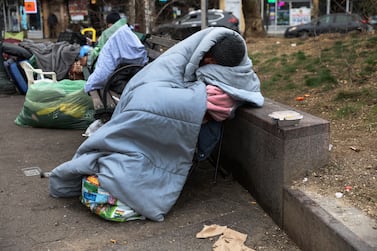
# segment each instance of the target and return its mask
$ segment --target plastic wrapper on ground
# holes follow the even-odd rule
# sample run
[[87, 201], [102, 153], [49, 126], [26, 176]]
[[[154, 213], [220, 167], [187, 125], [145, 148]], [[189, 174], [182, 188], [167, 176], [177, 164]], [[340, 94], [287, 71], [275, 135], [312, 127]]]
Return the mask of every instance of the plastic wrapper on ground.
[[81, 202], [87, 207], [94, 213], [102, 218], [110, 221], [123, 222], [134, 220], [144, 220], [145, 218], [126, 205], [115, 198], [103, 189], [101, 188], [99, 183], [97, 177], [93, 176], [89, 176], [82, 179], [82, 189]]

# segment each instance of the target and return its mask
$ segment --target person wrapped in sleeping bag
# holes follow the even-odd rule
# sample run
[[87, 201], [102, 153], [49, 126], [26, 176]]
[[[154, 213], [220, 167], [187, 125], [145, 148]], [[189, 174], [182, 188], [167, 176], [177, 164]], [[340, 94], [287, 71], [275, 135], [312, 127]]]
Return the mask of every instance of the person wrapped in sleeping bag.
[[83, 177], [94, 175], [103, 189], [139, 214], [153, 221], [162, 221], [176, 202], [185, 184], [199, 140], [199, 133], [205, 124], [230, 118], [238, 106], [246, 102], [259, 107], [263, 105], [264, 99], [260, 91], [260, 81], [252, 67], [252, 63], [247, 53], [246, 43], [240, 34], [227, 28], [217, 27], [210, 27], [196, 33], [175, 45], [141, 70], [128, 82], [110, 120], [89, 137], [77, 150], [73, 158], [53, 169], [49, 179], [49, 191], [51, 196], [58, 197], [80, 196]]

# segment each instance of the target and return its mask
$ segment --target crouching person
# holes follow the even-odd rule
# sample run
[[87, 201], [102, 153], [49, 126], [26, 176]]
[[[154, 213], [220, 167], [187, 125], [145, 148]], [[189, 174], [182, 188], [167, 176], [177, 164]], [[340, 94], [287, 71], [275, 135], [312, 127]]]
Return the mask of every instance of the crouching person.
[[111, 119], [101, 127], [78, 148], [72, 159], [53, 169], [49, 181], [50, 194], [55, 197], [80, 196], [83, 192], [83, 179], [89, 176], [95, 176], [101, 189], [142, 217], [155, 221], [163, 221], [176, 202], [184, 186], [199, 144], [205, 142], [204, 152], [210, 151], [212, 144], [216, 143], [216, 138], [205, 132], [206, 140], [200, 140], [200, 133], [207, 124], [214, 122], [215, 125], [233, 117], [236, 109], [245, 102], [261, 107], [265, 99], [261, 96], [259, 79], [252, 68], [252, 63], [248, 56], [245, 42], [241, 35], [227, 28], [211, 27], [196, 33], [172, 47], [136, 74], [127, 84], [116, 107]]

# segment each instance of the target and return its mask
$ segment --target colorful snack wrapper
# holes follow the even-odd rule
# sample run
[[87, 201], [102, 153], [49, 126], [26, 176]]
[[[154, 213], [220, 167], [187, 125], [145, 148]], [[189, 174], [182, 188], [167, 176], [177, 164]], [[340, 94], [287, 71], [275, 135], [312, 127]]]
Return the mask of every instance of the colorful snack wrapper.
[[133, 220], [144, 220], [145, 217], [136, 212], [132, 209], [126, 205], [115, 198], [103, 189], [101, 188], [97, 176], [89, 176], [82, 179], [82, 191], [81, 202], [87, 207], [94, 213], [107, 220], [119, 222], [123, 222]]

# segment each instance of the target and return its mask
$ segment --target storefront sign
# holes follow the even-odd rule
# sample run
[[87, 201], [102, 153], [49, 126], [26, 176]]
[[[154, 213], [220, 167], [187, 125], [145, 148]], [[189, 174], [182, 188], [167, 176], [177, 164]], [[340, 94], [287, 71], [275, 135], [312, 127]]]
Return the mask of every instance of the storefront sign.
[[301, 8], [297, 8], [291, 9], [290, 14], [290, 25], [297, 25], [301, 24], [308, 23], [311, 21], [311, 9], [309, 8], [303, 7]]
[[33, 14], [37, 13], [37, 5], [36, 0], [25, 0], [24, 3], [25, 13], [29, 14]]
[[69, 0], [69, 13], [73, 21], [74, 20], [83, 20], [85, 15], [86, 17], [88, 14], [88, 1], [86, 0]]

